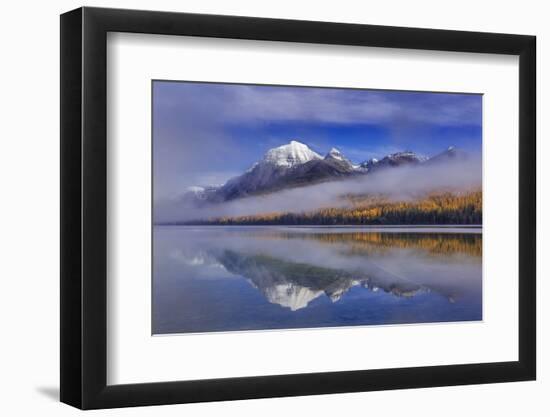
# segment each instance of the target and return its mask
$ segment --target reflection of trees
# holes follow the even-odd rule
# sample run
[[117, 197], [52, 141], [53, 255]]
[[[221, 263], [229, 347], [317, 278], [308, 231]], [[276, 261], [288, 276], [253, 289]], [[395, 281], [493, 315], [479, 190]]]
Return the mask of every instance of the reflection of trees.
[[365, 254], [369, 252], [378, 252], [394, 249], [420, 249], [432, 254], [439, 254], [448, 255], [460, 253], [478, 257], [482, 256], [482, 234], [470, 233], [394, 233], [366, 232], [334, 233], [315, 233], [283, 232], [269, 233], [263, 235], [267, 237], [289, 239], [306, 239], [328, 244], [348, 244], [352, 254]]

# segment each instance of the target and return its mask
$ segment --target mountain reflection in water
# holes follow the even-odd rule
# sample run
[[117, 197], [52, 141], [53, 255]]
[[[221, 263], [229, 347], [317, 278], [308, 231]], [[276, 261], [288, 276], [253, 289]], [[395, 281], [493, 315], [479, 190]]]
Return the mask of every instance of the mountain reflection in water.
[[324, 294], [333, 302], [337, 302], [350, 288], [358, 285], [373, 290], [383, 289], [396, 295], [407, 296], [412, 296], [421, 290], [420, 286], [391, 275], [382, 270], [377, 271], [377, 276], [373, 273], [370, 279], [368, 271], [359, 271], [351, 272], [328, 268], [318, 267], [310, 264], [290, 262], [264, 255], [258, 255], [248, 256], [231, 251], [226, 251], [216, 259], [230, 272], [248, 278], [251, 282], [266, 298], [270, 302], [289, 308], [293, 311], [306, 307], [310, 301]]
[[339, 326], [481, 320], [481, 263], [482, 237], [478, 229], [374, 229], [262, 227], [189, 227], [167, 226], [155, 228], [153, 292], [153, 334]]

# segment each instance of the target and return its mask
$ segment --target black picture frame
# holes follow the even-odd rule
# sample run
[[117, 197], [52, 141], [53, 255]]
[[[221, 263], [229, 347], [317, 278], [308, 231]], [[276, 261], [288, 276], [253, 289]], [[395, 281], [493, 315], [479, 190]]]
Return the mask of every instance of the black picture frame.
[[[82, 409], [89, 409], [335, 393], [532, 380], [536, 378], [536, 119], [536, 38], [531, 36], [304, 21], [83, 7], [61, 15], [61, 357], [61, 401]], [[505, 362], [266, 376], [119, 385], [106, 384], [107, 366], [107, 261], [107, 180], [106, 41], [108, 32], [120, 32], [328, 44], [517, 55], [519, 59], [519, 294], [519, 361]]]

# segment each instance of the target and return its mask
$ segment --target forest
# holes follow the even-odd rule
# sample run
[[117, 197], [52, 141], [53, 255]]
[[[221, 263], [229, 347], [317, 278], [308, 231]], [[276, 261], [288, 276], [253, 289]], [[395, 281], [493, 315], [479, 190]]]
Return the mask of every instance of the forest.
[[323, 208], [313, 211], [306, 212], [268, 213], [246, 216], [224, 217], [193, 221], [185, 224], [203, 225], [370, 225], [482, 225], [482, 190], [473, 191], [456, 193], [450, 192], [431, 193], [422, 198], [395, 201], [381, 196], [348, 196], [344, 197], [349, 203], [342, 207]]

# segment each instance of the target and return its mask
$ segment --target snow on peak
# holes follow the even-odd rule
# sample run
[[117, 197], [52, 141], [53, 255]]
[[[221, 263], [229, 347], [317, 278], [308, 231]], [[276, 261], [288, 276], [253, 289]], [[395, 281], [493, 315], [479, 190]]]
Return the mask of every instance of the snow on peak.
[[324, 294], [322, 290], [311, 290], [311, 289], [290, 283], [285, 283], [283, 284], [278, 284], [264, 289], [263, 292], [270, 303], [279, 305], [283, 307], [288, 308], [292, 311], [296, 311], [304, 308], [313, 300]]
[[447, 151], [451, 151], [455, 150], [455, 146], [449, 146], [447, 150]]
[[416, 157], [416, 155], [414, 152], [406, 150], [407, 151], [404, 151], [396, 152], [388, 155], [386, 156], [390, 158], [395, 157]]
[[359, 164], [359, 167], [362, 169], [369, 169], [371, 168], [379, 162], [380, 161], [376, 158], [372, 158], [370, 159], [365, 161]]
[[327, 155], [327, 157], [331, 157], [335, 159], [342, 160], [340, 161], [344, 160], [344, 158], [342, 154], [338, 149], [333, 147], [329, 152]]
[[412, 151], [406, 150], [407, 151], [403, 151], [390, 154], [386, 156], [383, 160], [388, 160], [393, 161], [402, 159], [409, 160], [415, 160], [419, 162], [423, 162], [427, 160], [427, 158], [421, 155], [417, 155], [416, 153]]
[[205, 188], [200, 186], [191, 186], [187, 187], [186, 191], [192, 193], [201, 193], [205, 191]]
[[270, 164], [282, 167], [290, 167], [308, 162], [315, 159], [322, 159], [321, 156], [312, 150], [306, 145], [297, 141], [293, 140], [289, 143], [270, 150], [266, 153], [263, 160]]
[[245, 173], [249, 173], [253, 171], [258, 165], [260, 163], [256, 162], [250, 167], [250, 168], [245, 171]]

